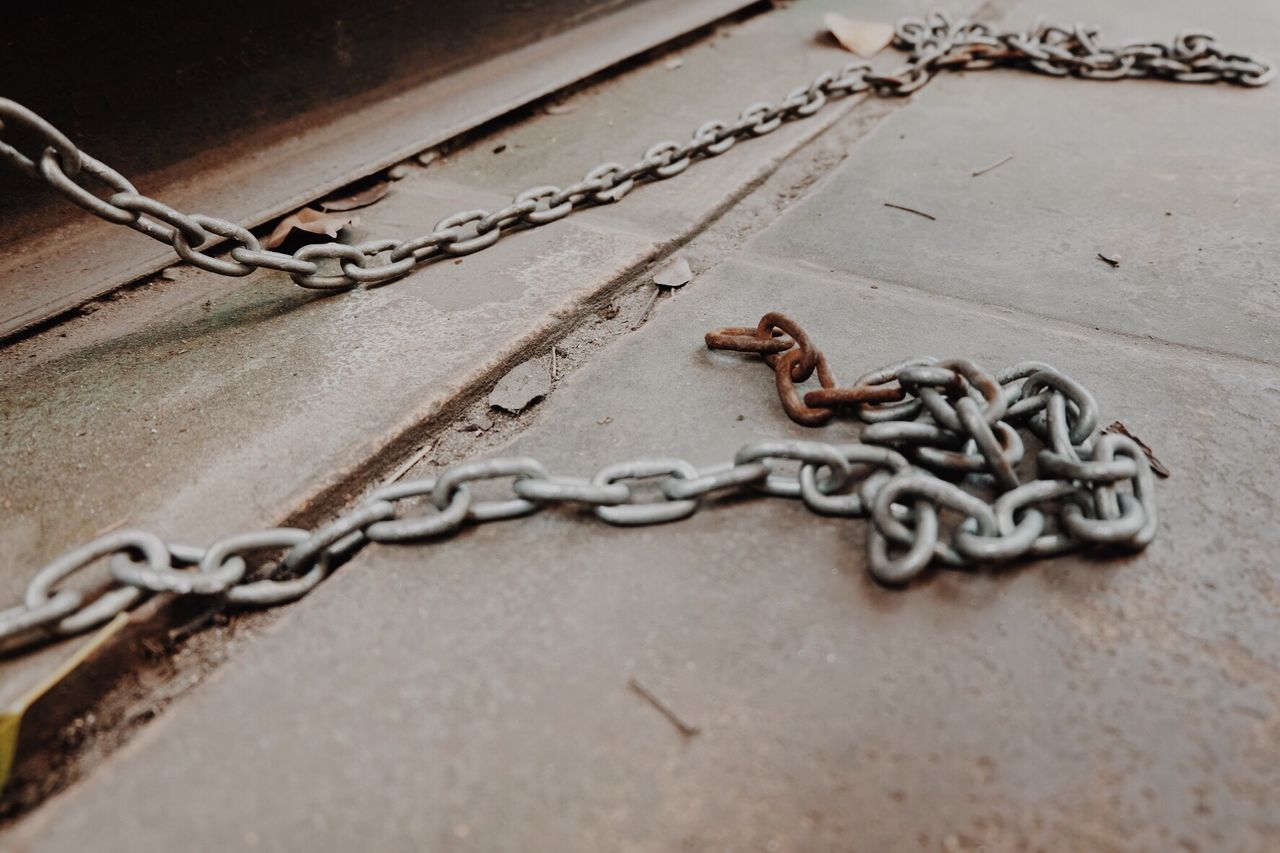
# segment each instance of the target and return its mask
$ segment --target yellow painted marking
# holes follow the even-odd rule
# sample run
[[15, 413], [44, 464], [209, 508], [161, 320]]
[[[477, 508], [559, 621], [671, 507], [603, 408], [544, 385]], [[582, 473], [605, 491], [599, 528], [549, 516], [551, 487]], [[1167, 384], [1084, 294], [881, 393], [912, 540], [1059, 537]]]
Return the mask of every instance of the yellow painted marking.
[[9, 706], [0, 711], [0, 790], [5, 786], [14, 761], [22, 718], [31, 705], [73, 671], [108, 639], [120, 630], [129, 620], [128, 613], [120, 613], [95, 633], [58, 667], [39, 683]]

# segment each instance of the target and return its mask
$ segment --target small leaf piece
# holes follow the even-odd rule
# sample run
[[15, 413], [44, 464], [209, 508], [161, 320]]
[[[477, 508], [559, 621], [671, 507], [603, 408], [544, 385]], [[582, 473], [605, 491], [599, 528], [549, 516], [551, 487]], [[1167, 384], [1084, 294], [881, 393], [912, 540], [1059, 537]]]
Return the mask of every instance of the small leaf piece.
[[546, 397], [551, 391], [551, 382], [548, 357], [524, 362], [512, 370], [498, 382], [491, 392], [488, 401], [491, 408], [495, 408], [514, 414], [518, 414], [536, 401]]
[[824, 15], [824, 24], [839, 43], [846, 49], [863, 59], [873, 57], [890, 44], [893, 39], [895, 31], [892, 25], [881, 22], [874, 22], [851, 19], [833, 12]]
[[336, 238], [342, 228], [359, 224], [359, 217], [340, 214], [328, 213], [308, 208], [303, 208], [282, 219], [269, 236], [260, 241], [264, 248], [273, 249], [281, 245], [292, 231], [296, 230]]
[[331, 196], [318, 202], [318, 207], [322, 210], [328, 212], [339, 212], [352, 210], [368, 206], [380, 200], [390, 192], [391, 186], [390, 182], [379, 182], [360, 190], [340, 196]]
[[653, 275], [653, 280], [658, 287], [669, 288], [678, 288], [692, 280], [693, 274], [687, 260], [682, 257], [678, 257], [661, 268]]

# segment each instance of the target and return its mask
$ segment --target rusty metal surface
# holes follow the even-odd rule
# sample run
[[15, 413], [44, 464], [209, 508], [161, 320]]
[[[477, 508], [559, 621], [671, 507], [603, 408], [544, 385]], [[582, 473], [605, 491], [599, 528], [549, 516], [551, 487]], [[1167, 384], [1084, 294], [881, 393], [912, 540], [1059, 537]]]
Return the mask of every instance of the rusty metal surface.
[[[149, 96], [117, 106], [50, 100], [47, 88], [29, 93], [28, 101], [75, 128], [124, 169], [137, 175], [139, 186], [182, 208], [206, 210], [248, 226], [258, 224], [624, 59], [747, 6], [749, 0], [648, 0], [628, 3], [561, 0], [551, 11], [565, 14], [550, 24], [547, 9], [529, 6], [502, 26], [497, 55], [482, 50], [484, 24], [506, 3], [463, 4], [455, 19], [465, 32], [455, 37], [437, 23], [434, 4], [408, 4], [411, 24], [390, 41], [402, 51], [386, 66], [379, 51], [339, 25], [357, 12], [333, 15], [315, 53], [285, 51], [260, 63], [261, 42], [275, 22], [262, 18], [263, 30], [250, 27], [228, 49], [250, 51], [244, 74], [214, 75], [198, 63], [154, 73], [167, 82], [151, 98], [149, 85], [135, 89]], [[7, 174], [3, 180], [0, 250], [0, 338], [172, 263], [172, 255], [133, 235], [115, 234], [101, 223], [37, 203], [44, 198]], [[223, 92], [212, 104], [187, 94], [191, 76], [200, 79], [199, 90]], [[402, 9], [377, 15], [373, 19], [383, 28], [398, 29]], [[308, 75], [337, 78], [337, 88], [309, 85]], [[344, 79], [340, 56], [351, 51], [352, 75]], [[411, 38], [417, 25], [433, 32], [425, 44]], [[30, 38], [29, 50], [48, 51], [50, 44]], [[109, 74], [105, 92], [127, 82]], [[43, 75], [14, 75], [48, 87]], [[235, 111], [228, 102], [264, 105]], [[25, 55], [15, 34], [14, 62]], [[286, 96], [288, 108], [264, 106]], [[62, 64], [56, 73], [74, 73], [78, 66]], [[263, 74], [279, 81], [274, 87], [260, 83]], [[182, 92], [170, 106], [172, 86]], [[299, 88], [293, 97], [277, 87]], [[145, 51], [131, 61], [147, 62]]]

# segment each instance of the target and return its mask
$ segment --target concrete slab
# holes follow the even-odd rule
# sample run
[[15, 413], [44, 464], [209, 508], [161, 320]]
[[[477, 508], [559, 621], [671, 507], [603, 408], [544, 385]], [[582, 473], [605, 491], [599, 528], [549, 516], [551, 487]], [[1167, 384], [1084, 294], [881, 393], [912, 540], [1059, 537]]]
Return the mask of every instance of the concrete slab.
[[[483, 527], [430, 547], [368, 549], [205, 687], [80, 786], [51, 803], [15, 833], [23, 850], [68, 850], [92, 836], [100, 849], [162, 850], [196, 836], [209, 846], [564, 850], [775, 849], [1266, 849], [1280, 834], [1276, 813], [1280, 589], [1268, 556], [1280, 545], [1270, 424], [1280, 417], [1280, 372], [1261, 365], [1118, 338], [895, 288], [731, 262], [696, 282], [651, 324], [569, 379], [510, 453], [533, 453], [554, 470], [581, 475], [634, 454], [666, 453], [710, 464], [752, 438], [785, 435], [847, 439], [848, 423], [807, 431], [782, 417], [762, 366], [702, 348], [706, 327], [748, 320], [767, 308], [790, 309], [848, 373], [922, 351], [973, 356], [993, 364], [1043, 357], [1095, 389], [1106, 415], [1125, 418], [1175, 470], [1160, 486], [1161, 535], [1145, 554], [1127, 559], [1062, 558], [998, 574], [945, 572], [907, 593], [881, 590], [865, 576], [861, 522], [817, 518], [795, 503], [768, 501], [710, 505], [689, 522], [629, 531], [560, 512]], [[626, 686], [634, 676], [702, 731], [688, 740]]]
[[[945, 76], [918, 94], [918, 108], [899, 112], [880, 126], [801, 207], [809, 227], [778, 228], [759, 251], [817, 269], [846, 271], [1140, 337], [1152, 337], [1280, 363], [1280, 284], [1269, 212], [1280, 206], [1280, 164], [1261, 140], [1280, 137], [1280, 88], [1175, 85], [1156, 81], [1091, 82], [996, 71]], [[1156, 15], [1145, 6], [1092, 2], [1073, 5], [1062, 20], [1101, 23], [1108, 44], [1133, 36], [1167, 41], [1182, 27], [1213, 30], [1224, 48], [1280, 57], [1280, 5], [1241, 1], [1208, 8], [1193, 2], [1162, 3]], [[1055, 4], [1026, 0], [1007, 18], [1015, 25], [1027, 25], [1039, 14], [1053, 20]], [[936, 222], [883, 206], [888, 201], [934, 214]], [[1012, 154], [1013, 160], [975, 179], [971, 173]], [[1120, 258], [1119, 269], [1102, 262], [1097, 253]]]
[[[162, 317], [136, 317], [101, 337], [72, 333], [39, 349], [25, 364], [18, 353], [5, 353], [17, 371], [4, 390], [7, 463], [1, 476], [11, 517], [4, 531], [0, 575], [8, 599], [18, 594], [18, 583], [33, 567], [102, 527], [124, 519], [158, 525], [164, 535], [209, 535], [243, 513], [243, 524], [280, 514], [369, 456], [370, 450], [410, 424], [419, 423], [471, 382], [482, 381], [561, 318], [575, 314], [583, 298], [650, 255], [654, 245], [644, 236], [564, 224], [499, 243], [488, 251], [387, 287], [316, 299], [281, 275], [260, 276], [240, 288], [216, 290], [204, 280], [206, 299], [179, 307]], [[380, 221], [404, 221], [422, 209], [456, 207], [477, 193], [436, 183], [400, 187], [375, 214]]]
[[[510, 360], [542, 323], [575, 314], [572, 308], [660, 249], [692, 235], [707, 219], [839, 116], [838, 108], [764, 137], [663, 184], [642, 187], [620, 204], [507, 238], [493, 248], [459, 262], [437, 263], [383, 288], [319, 298], [278, 274], [261, 273], [237, 281], [175, 267], [170, 278], [85, 318], [0, 352], [0, 364], [9, 378], [3, 390], [4, 437], [16, 463], [0, 473], [0, 492], [10, 497], [15, 522], [0, 535], [0, 593], [13, 588], [14, 576], [117, 519], [188, 525], [172, 492], [190, 486], [201, 517], [225, 525], [222, 496], [191, 477], [226, 476], [255, 497], [254, 517], [292, 507], [341, 462], [314, 444], [332, 442], [364, 455], [371, 436], [387, 431], [368, 420], [375, 411], [401, 425], [414, 417], [402, 407], [359, 397], [371, 382], [422, 401], [444, 399], [480, 375], [458, 376], [459, 365], [474, 362], [477, 354]], [[627, 158], [671, 128], [652, 126], [656, 103], [686, 133], [695, 122], [752, 97], [780, 97], [779, 79], [798, 82], [849, 57], [811, 43], [823, 5], [767, 16], [786, 28], [780, 35], [756, 20], [734, 29], [732, 37], [692, 46], [682, 54], [699, 87], [680, 83], [681, 98], [672, 98], [672, 73], [660, 61], [627, 75], [625, 86], [599, 86], [578, 96], [611, 111], [604, 125], [591, 110], [537, 117], [502, 136], [510, 154], [494, 155], [488, 145], [411, 172], [382, 203], [362, 211], [352, 239], [423, 233], [447, 213], [478, 206], [496, 208], [533, 183], [575, 177], [607, 156]], [[285, 485], [259, 487], [260, 459], [301, 466]], [[408, 388], [371, 347], [398, 363], [420, 358], [422, 389]], [[732, 65], [749, 68], [768, 46], [772, 72], [744, 84], [724, 71]], [[325, 411], [323, 436], [281, 411]], [[293, 432], [277, 446], [265, 447], [263, 431]], [[123, 473], [146, 456], [141, 484]], [[435, 358], [449, 329], [467, 330]], [[558, 295], [539, 303], [530, 289]], [[552, 144], [560, 134], [578, 145]]]

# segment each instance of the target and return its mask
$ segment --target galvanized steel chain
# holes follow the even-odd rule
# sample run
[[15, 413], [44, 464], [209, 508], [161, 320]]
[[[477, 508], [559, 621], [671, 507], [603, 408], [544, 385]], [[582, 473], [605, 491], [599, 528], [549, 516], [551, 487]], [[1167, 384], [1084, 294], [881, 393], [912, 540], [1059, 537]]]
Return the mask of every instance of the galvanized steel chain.
[[[989, 25], [933, 13], [924, 18], [906, 18], [897, 23], [895, 46], [910, 52], [909, 62], [889, 74], [877, 74], [866, 62], [851, 62], [789, 92], [781, 101], [751, 103], [734, 121], [710, 120], [699, 126], [688, 141], [665, 140], [654, 144], [633, 165], [603, 162], [570, 186], [538, 185], [516, 195], [511, 204], [496, 211], [467, 210], [443, 218], [428, 234], [403, 240], [381, 239], [354, 244], [332, 243], [306, 245], [291, 254], [265, 250], [250, 230], [219, 217], [182, 212], [143, 194], [119, 172], [85, 152], [41, 116], [17, 103], [0, 97], [0, 132], [7, 124], [27, 130], [43, 147], [28, 156], [0, 136], [0, 158], [101, 218], [131, 228], [172, 246], [182, 259], [202, 269], [228, 276], [246, 276], [258, 269], [282, 270], [302, 287], [326, 291], [378, 285], [400, 278], [428, 259], [469, 254], [491, 246], [512, 228], [537, 226], [561, 219], [580, 207], [617, 202], [640, 182], [665, 180], [684, 171], [698, 159], [719, 156], [741, 140], [769, 134], [784, 123], [814, 115], [833, 98], [871, 90], [881, 95], [906, 95], [920, 88], [940, 71], [1013, 66], [1052, 75], [1111, 80], [1123, 77], [1156, 77], [1182, 82], [1221, 82], [1261, 87], [1275, 75], [1275, 67], [1258, 57], [1222, 51], [1208, 32], [1181, 32], [1171, 44], [1140, 42], [1111, 49], [1099, 47], [1097, 30], [1085, 27], [1036, 26], [1027, 32], [996, 33]], [[207, 253], [224, 239], [234, 246], [220, 258]], [[337, 269], [321, 271], [326, 260]]]
[[[797, 322], [777, 312], [765, 315], [755, 327], [727, 327], [706, 333], [707, 347], [760, 355], [773, 370], [781, 405], [791, 419], [805, 426], [822, 426], [843, 410], [864, 422], [859, 443], [842, 449], [846, 458], [888, 469], [865, 478], [860, 494], [836, 498], [816, 487], [813, 468], [801, 470], [802, 495], [814, 511], [870, 515], [868, 562], [870, 571], [883, 583], [905, 583], [934, 561], [953, 566], [1054, 555], [1096, 544], [1142, 549], [1154, 539], [1158, 522], [1152, 473], [1145, 452], [1127, 436], [1098, 432], [1098, 406], [1090, 391], [1046, 363], [1027, 361], [993, 372], [967, 359], [914, 358], [866, 373], [849, 386], [840, 386], [824, 356]], [[1020, 425], [1043, 443], [1030, 472], [1017, 470], [1026, 453]], [[946, 511], [961, 519], [947, 534], [940, 526], [939, 516]], [[796, 385], [816, 376], [819, 386], [801, 395]]]

